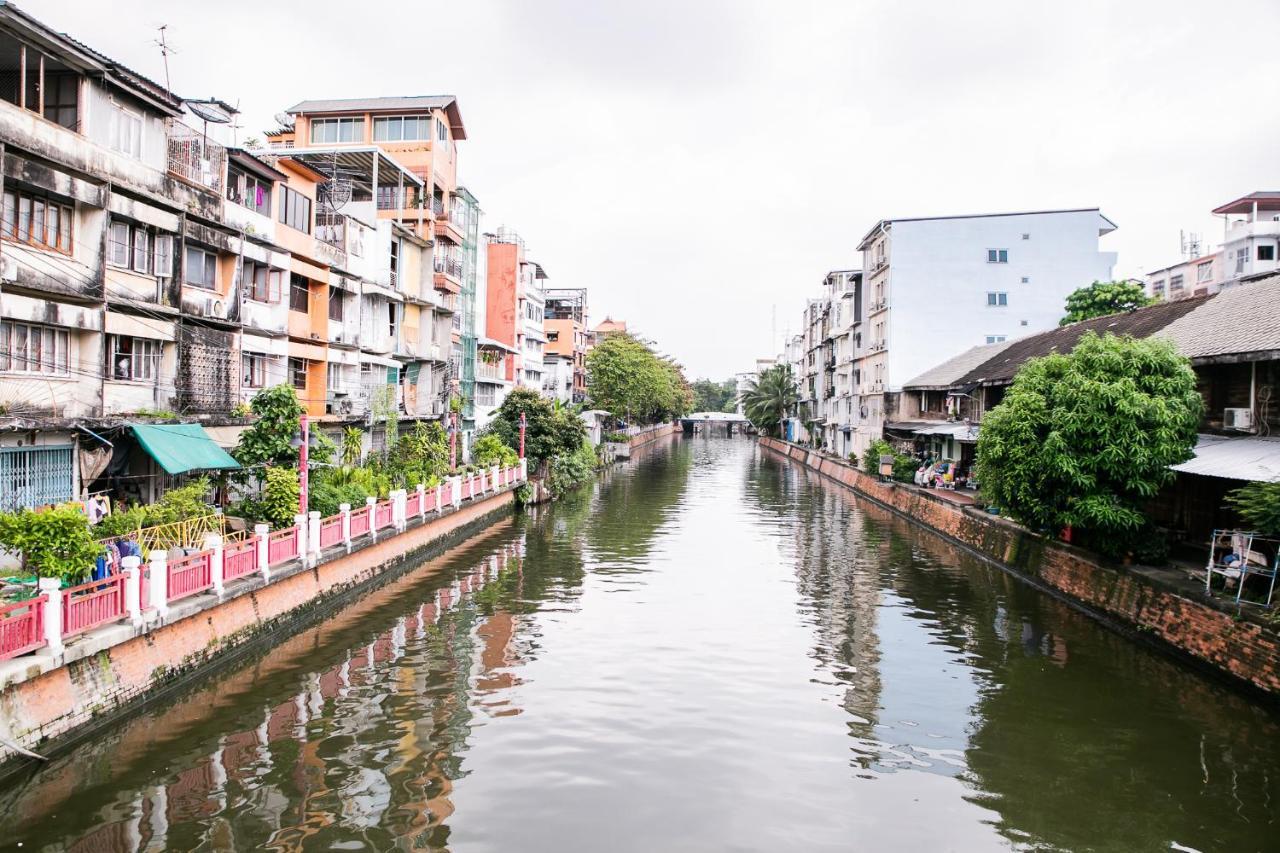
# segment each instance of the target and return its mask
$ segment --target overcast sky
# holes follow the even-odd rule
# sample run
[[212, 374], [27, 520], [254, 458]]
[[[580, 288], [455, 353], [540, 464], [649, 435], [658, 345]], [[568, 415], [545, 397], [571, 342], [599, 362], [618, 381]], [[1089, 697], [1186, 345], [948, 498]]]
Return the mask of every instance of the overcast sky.
[[1118, 276], [1135, 275], [1179, 260], [1179, 229], [1202, 233], [1210, 249], [1222, 240], [1212, 207], [1256, 189], [1280, 189], [1280, 116], [1276, 93], [1280, 2], [1240, 0], [1229, 5], [1167, 2], [803, 2], [536, 0], [425, 2], [275, 2], [149, 3], [132, 0], [20, 0], [18, 6], [140, 72], [164, 81], [154, 27], [168, 23], [173, 89], [187, 98], [214, 96], [241, 105], [245, 135], [260, 134], [279, 110], [309, 98], [450, 93], [458, 96], [470, 140], [460, 145], [460, 178], [480, 198], [489, 230], [503, 223], [517, 229], [556, 286], [589, 287], [592, 319], [623, 318], [700, 376], [726, 377], [775, 349], [829, 269], [859, 266], [855, 244], [879, 218], [1098, 206], [1120, 226], [1102, 245], [1119, 253]]

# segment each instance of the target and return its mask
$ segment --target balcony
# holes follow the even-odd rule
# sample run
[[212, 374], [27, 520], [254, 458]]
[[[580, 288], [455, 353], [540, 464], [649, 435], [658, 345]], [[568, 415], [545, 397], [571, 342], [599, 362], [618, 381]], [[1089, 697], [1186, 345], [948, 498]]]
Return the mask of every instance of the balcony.
[[446, 292], [437, 292], [438, 307], [444, 311], [453, 313], [457, 316], [458, 304], [458, 299], [457, 294]]
[[347, 218], [343, 215], [325, 211], [317, 211], [316, 216], [315, 236], [317, 240], [344, 251], [346, 247], [346, 228]]
[[434, 261], [434, 272], [449, 276], [460, 281], [463, 273], [463, 265], [461, 261], [455, 259], [436, 257]]
[[872, 314], [881, 311], [886, 310], [888, 306], [888, 302], [886, 298], [871, 302], [868, 306], [868, 314]]
[[475, 365], [475, 377], [479, 380], [485, 380], [493, 382], [507, 382], [504, 367], [501, 363], [487, 363], [482, 360], [478, 360]]
[[170, 119], [167, 124], [168, 148], [168, 169], [170, 173], [182, 179], [206, 188], [219, 194], [223, 192], [227, 158], [226, 149], [221, 145], [208, 139], [207, 135], [201, 133], [176, 120]]

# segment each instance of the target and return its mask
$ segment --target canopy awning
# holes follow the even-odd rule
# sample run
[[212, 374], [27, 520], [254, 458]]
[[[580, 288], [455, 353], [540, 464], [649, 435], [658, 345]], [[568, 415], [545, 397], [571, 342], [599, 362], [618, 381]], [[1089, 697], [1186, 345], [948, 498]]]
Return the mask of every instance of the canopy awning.
[[132, 430], [139, 443], [166, 472], [173, 475], [194, 471], [235, 469], [240, 467], [236, 460], [214, 442], [201, 425], [194, 424], [132, 424]]
[[1178, 472], [1226, 479], [1248, 481], [1271, 481], [1280, 480], [1280, 438], [1254, 437], [1228, 437], [1202, 434], [1198, 436], [1198, 442], [1194, 449], [1194, 458], [1170, 467]]

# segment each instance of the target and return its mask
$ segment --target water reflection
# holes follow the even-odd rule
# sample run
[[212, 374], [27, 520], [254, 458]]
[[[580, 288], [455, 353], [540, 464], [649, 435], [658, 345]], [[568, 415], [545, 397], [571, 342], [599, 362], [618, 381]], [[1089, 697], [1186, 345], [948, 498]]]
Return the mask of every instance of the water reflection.
[[1059, 603], [745, 441], [692, 439], [638, 459], [570, 499], [509, 521], [215, 678], [205, 687], [168, 701], [0, 795], [0, 843], [41, 850], [630, 850], [1009, 849], [1066, 850], [1269, 849], [1280, 759], [1276, 715], [1106, 631]]

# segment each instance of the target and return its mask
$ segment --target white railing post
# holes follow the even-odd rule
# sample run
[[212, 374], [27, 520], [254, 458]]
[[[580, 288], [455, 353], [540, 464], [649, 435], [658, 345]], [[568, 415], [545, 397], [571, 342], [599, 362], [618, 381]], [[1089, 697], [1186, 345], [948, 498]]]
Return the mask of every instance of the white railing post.
[[377, 537], [377, 532], [375, 524], [376, 507], [377, 499], [371, 496], [366, 498], [366, 505], [368, 509], [368, 525], [371, 540], [376, 541]]
[[452, 479], [452, 487], [451, 491], [452, 501], [455, 510], [461, 507], [461, 492], [462, 476], [454, 476]]
[[419, 515], [420, 519], [425, 519], [426, 515], [425, 484], [419, 483], [417, 486], [418, 499]]
[[50, 654], [56, 657], [63, 655], [65, 649], [62, 636], [63, 630], [63, 596], [60, 578], [42, 578], [38, 580], [39, 593], [46, 597], [43, 616], [44, 637]]
[[158, 617], [162, 619], [168, 615], [169, 603], [167, 551], [159, 549], [154, 549], [149, 553], [150, 567], [150, 603], [156, 611]]
[[501, 486], [501, 477], [500, 473], [501, 469], [500, 465], [496, 464], [492, 466], [491, 473], [491, 479], [493, 486], [492, 491], [496, 492]]
[[[479, 491], [482, 496], [487, 490], [487, 469], [480, 469], [479, 474]], [[473, 490], [473, 496], [474, 494], [474, 488]]]
[[392, 504], [392, 514], [393, 528], [397, 531], [404, 531], [406, 524], [406, 513], [407, 491], [403, 489], [399, 489], [391, 494]]
[[296, 550], [298, 554], [298, 558], [302, 561], [304, 565], [309, 565], [308, 546], [308, 538], [307, 534], [308, 530], [307, 517], [305, 514], [296, 514], [294, 517], [295, 526]]
[[269, 583], [271, 579], [271, 574], [269, 562], [269, 548], [270, 526], [266, 524], [255, 524], [254, 531], [257, 538], [258, 558], [258, 566], [265, 583]]
[[225, 589], [224, 584], [224, 549], [222, 536], [213, 533], [205, 534], [203, 544], [204, 550], [211, 550], [210, 566], [212, 589], [219, 599], [223, 598]]
[[125, 606], [132, 625], [137, 628], [143, 624], [141, 602], [141, 558], [137, 556], [126, 556], [121, 559], [121, 570], [125, 577]]
[[443, 484], [441, 481], [435, 488], [435, 509], [437, 516], [443, 513], [442, 499], [443, 493]]
[[342, 541], [348, 553], [351, 549], [351, 507], [349, 503], [343, 503], [338, 507], [342, 516]]
[[320, 539], [321, 525], [321, 517], [319, 511], [309, 511], [307, 525], [307, 556], [309, 565], [316, 565], [321, 549]]
[[526, 482], [528, 478], [527, 467], [527, 459], [522, 457], [520, 460], [520, 476], [519, 478], [521, 482]]

